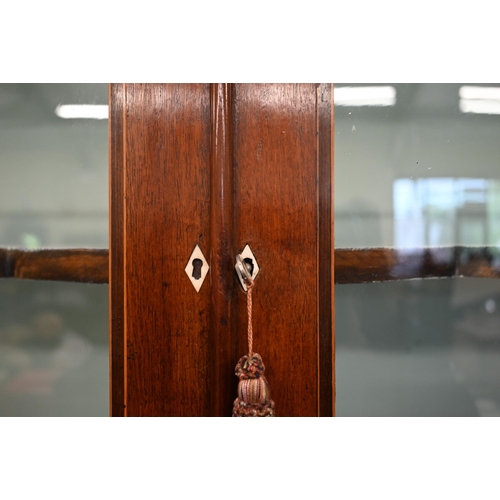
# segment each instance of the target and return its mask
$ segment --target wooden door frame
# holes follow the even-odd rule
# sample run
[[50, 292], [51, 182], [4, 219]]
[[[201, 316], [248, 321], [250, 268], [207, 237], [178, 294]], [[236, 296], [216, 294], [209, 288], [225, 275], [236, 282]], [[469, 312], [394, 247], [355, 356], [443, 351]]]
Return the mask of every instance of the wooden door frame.
[[[306, 271], [299, 269], [296, 274], [307, 282], [307, 308], [315, 304], [314, 322], [298, 326], [305, 331], [293, 331], [285, 318], [281, 322], [289, 331], [276, 332], [272, 367], [283, 377], [280, 367], [290, 371], [290, 349], [306, 353], [306, 358], [296, 357], [289, 383], [301, 389], [298, 393], [270, 379], [274, 399], [288, 409], [283, 415], [333, 416], [335, 403], [334, 356], [333, 161], [333, 84], [251, 86], [230, 84], [190, 85], [139, 85], [111, 84], [109, 96], [110, 112], [110, 365], [111, 414], [115, 416], [130, 415], [230, 415], [229, 403], [235, 398], [236, 379], [232, 374], [237, 360], [243, 353], [237, 333], [244, 321], [243, 302], [233, 271], [234, 258], [245, 235], [236, 219], [246, 216], [235, 205], [235, 185], [242, 192], [240, 173], [257, 178], [271, 168], [280, 168], [280, 158], [297, 163], [302, 155], [301, 177], [308, 186], [285, 179], [274, 185], [284, 198], [276, 201], [292, 208], [282, 215], [283, 225], [298, 220], [291, 204], [294, 199], [308, 215], [315, 214], [315, 243], [306, 252], [314, 266]], [[145, 196], [166, 176], [164, 167], [185, 196], [201, 188], [205, 194], [200, 206], [208, 206], [208, 219], [202, 215], [199, 237], [209, 234], [210, 244], [201, 249], [210, 261], [210, 278], [196, 298], [181, 279], [177, 269], [186, 262], [176, 262], [176, 270], [164, 261], [169, 250], [159, 248], [159, 238], [149, 248], [137, 242], [149, 241], [139, 228], [131, 226], [131, 217], [146, 231], [164, 217], [172, 227], [176, 224], [173, 215], [184, 216], [163, 198], [156, 204], [143, 205]], [[159, 310], [166, 306], [158, 296], [161, 291], [158, 274], [171, 273], [183, 299], [178, 302], [178, 309], [186, 308], [184, 298], [204, 318], [197, 328], [208, 329], [208, 336], [196, 350], [181, 346], [180, 340], [160, 338], [172, 326]], [[267, 164], [249, 164], [247, 138], [256, 139], [259, 127], [265, 128]], [[295, 294], [303, 293], [300, 282], [285, 278], [282, 267], [273, 274], [285, 283], [273, 283], [278, 294], [280, 286], [294, 287]], [[196, 378], [189, 356], [208, 360], [200, 373], [203, 382]], [[152, 363], [166, 368], [169, 363], [178, 378], [172, 380], [153, 369]], [[142, 300], [155, 305], [153, 323], [138, 306]], [[189, 381], [180, 392], [174, 387], [181, 377], [181, 367]], [[154, 324], [161, 332], [138, 332], [138, 324], [148, 327]], [[210, 393], [203, 405], [192, 402], [205, 390]], [[191, 330], [183, 340], [187, 344], [201, 338]], [[148, 274], [148, 259], [164, 270]], [[172, 147], [183, 149], [185, 157], [176, 155], [174, 168]], [[180, 170], [189, 172], [198, 184], [179, 174]], [[166, 350], [164, 342], [177, 347], [176, 353]], [[199, 169], [209, 169], [209, 186], [206, 179]], [[186, 138], [195, 138], [189, 149], [184, 146]], [[176, 193], [172, 190], [162, 196], [173, 198]], [[266, 277], [259, 286], [264, 295]], [[307, 374], [306, 380], [296, 379], [302, 372]], [[317, 367], [310, 367], [313, 352]], [[168, 151], [157, 145], [164, 140]], [[277, 121], [289, 134], [277, 129]], [[162, 193], [172, 185], [165, 182]], [[175, 128], [182, 121], [184, 129]]]

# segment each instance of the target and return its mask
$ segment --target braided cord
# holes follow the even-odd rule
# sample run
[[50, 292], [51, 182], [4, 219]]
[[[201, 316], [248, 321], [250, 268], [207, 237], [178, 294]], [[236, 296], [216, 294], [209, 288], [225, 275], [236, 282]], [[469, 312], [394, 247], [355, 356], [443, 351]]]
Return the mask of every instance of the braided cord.
[[247, 306], [248, 326], [247, 330], [248, 338], [248, 343], [249, 357], [252, 357], [253, 353], [253, 337], [252, 314], [252, 310], [253, 306], [252, 301], [252, 290], [254, 286], [254, 281], [250, 278], [247, 279], [248, 283], [246, 284], [247, 288]]

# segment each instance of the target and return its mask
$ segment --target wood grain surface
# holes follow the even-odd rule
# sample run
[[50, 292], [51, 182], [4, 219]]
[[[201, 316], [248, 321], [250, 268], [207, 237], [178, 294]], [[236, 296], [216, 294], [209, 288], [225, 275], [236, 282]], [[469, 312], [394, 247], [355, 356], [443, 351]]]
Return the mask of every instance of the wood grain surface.
[[[318, 211], [320, 207], [318, 197], [318, 140], [317, 85], [239, 85], [235, 87], [235, 113], [234, 132], [235, 228], [236, 244], [238, 252], [249, 244], [261, 269], [256, 281], [254, 294], [254, 348], [263, 358], [278, 416], [318, 416], [318, 408], [323, 408], [318, 398], [326, 391], [332, 393], [332, 387], [320, 389], [320, 345], [318, 312], [322, 304], [319, 294], [318, 269], [322, 267], [319, 262]], [[247, 353], [246, 318], [246, 296], [235, 280], [238, 289], [237, 314], [238, 356]], [[332, 223], [330, 205], [323, 203], [321, 216], [327, 225]], [[331, 291], [323, 299], [331, 302]], [[329, 351], [326, 355], [332, 357], [330, 341]], [[323, 231], [321, 237], [328, 238]]]
[[57, 249], [31, 250], [0, 248], [0, 278], [10, 278], [40, 280], [97, 283], [108, 283], [108, 249]]
[[386, 248], [354, 249], [336, 249], [336, 270], [337, 284], [376, 282], [418, 278], [450, 277], [455, 275], [455, 248], [449, 248], [436, 248], [431, 250], [421, 249], [408, 249], [402, 250]]
[[[268, 366], [269, 379], [278, 404], [278, 416], [333, 415], [333, 383], [332, 179], [332, 86], [302, 85], [159, 85], [126, 85], [112, 93], [111, 114], [122, 133], [112, 132], [111, 163], [112, 189], [119, 192], [112, 204], [111, 302], [116, 308], [111, 325], [116, 335], [121, 335], [125, 361], [123, 372], [124, 412], [119, 411], [119, 394], [111, 413], [129, 416], [230, 416], [237, 385], [234, 368], [239, 357], [246, 353], [246, 297], [234, 275], [234, 256], [249, 242], [262, 268], [255, 294], [255, 323], [256, 345]], [[183, 270], [196, 243], [200, 246], [211, 266], [206, 282], [197, 294]], [[119, 324], [120, 300], [113, 302], [114, 275], [118, 280], [118, 294], [123, 296], [123, 331]], [[115, 258], [112, 247], [122, 249], [123, 262]], [[120, 190], [125, 209], [120, 215]]]
[[110, 414], [116, 416], [124, 416], [125, 409], [124, 374], [125, 366], [124, 335], [124, 305], [125, 301], [124, 288], [124, 158], [124, 145], [123, 141], [124, 129], [124, 97], [125, 88], [124, 84], [109, 84], [109, 101], [110, 105], [108, 138], [109, 142], [109, 203], [110, 223], [109, 234], [110, 254], [109, 277], [110, 286], [109, 301], [110, 377]]
[[233, 279], [234, 253], [233, 163], [232, 125], [233, 121], [233, 84], [211, 84], [210, 89], [211, 127], [211, 154], [210, 239], [211, 327], [210, 331], [211, 343], [210, 359], [211, 375], [210, 380], [211, 416], [230, 416], [237, 389], [237, 379], [234, 375], [235, 361], [234, 299], [236, 292]]
[[500, 254], [496, 247], [487, 248], [455, 246], [456, 247], [412, 248], [405, 249], [383, 248], [351, 249], [335, 249], [335, 273], [336, 283], [343, 284], [365, 283], [414, 279], [426, 279], [460, 277], [500, 278]]
[[334, 186], [334, 127], [333, 84], [320, 84], [317, 89], [317, 131], [318, 141], [317, 145], [318, 173], [318, 263], [318, 291], [317, 306], [319, 326], [318, 331], [319, 380], [318, 389], [318, 416], [331, 416], [335, 414], [335, 377], [334, 300], [334, 276], [335, 272], [334, 243], [334, 202], [333, 198]]
[[124, 277], [125, 295], [124, 334], [126, 362], [125, 367], [125, 416], [201, 416], [210, 414], [209, 383], [210, 286], [206, 281], [197, 294], [184, 269], [197, 243], [207, 258], [209, 249], [210, 203], [210, 98], [208, 85], [166, 84], [126, 84], [125, 89], [124, 146]]

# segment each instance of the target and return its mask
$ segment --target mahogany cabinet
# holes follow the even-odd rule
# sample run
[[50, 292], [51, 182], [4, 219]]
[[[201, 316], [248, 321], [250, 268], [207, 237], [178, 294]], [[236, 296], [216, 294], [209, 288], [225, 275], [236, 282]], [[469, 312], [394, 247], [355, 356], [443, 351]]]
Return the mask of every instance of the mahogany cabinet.
[[[10, 414], [21, 413], [26, 389], [35, 398], [44, 376], [34, 377], [31, 368], [42, 364], [54, 375], [58, 356], [47, 358], [39, 344], [38, 309], [29, 314], [28, 284], [15, 283], [17, 279], [108, 284], [111, 274], [111, 415], [229, 415], [236, 392], [235, 362], [246, 352], [246, 297], [234, 273], [235, 257], [249, 244], [260, 267], [254, 299], [254, 347], [264, 358], [278, 415], [333, 415], [337, 390], [337, 415], [487, 415], [498, 414], [498, 280], [500, 276], [498, 206], [498, 143], [495, 136], [495, 115], [465, 112], [460, 91], [485, 92], [479, 87], [458, 84], [394, 85], [392, 103], [384, 106], [346, 104], [345, 93], [357, 90], [351, 84], [336, 87], [337, 174], [336, 247], [333, 253], [332, 180], [333, 122], [331, 85], [208, 84], [192, 85], [113, 85], [109, 86], [110, 122], [111, 259], [107, 249], [76, 248], [67, 237], [68, 217], [53, 248], [45, 248], [37, 210], [30, 226], [23, 223], [26, 212], [14, 212], [9, 224], [21, 240], [6, 238], [0, 251], [0, 280], [3, 284], [2, 347], [3, 407]], [[107, 336], [107, 328], [90, 326], [100, 314], [63, 311], [76, 303], [68, 289], [85, 298], [84, 287], [51, 287], [54, 302], [41, 298], [55, 339], [85, 337], [96, 350], [85, 374], [100, 390], [100, 405], [85, 377], [73, 372], [73, 382], [57, 371], [57, 380], [66, 382], [56, 389], [54, 377], [36, 411], [91, 413], [89, 406], [107, 414], [107, 348], [96, 330]], [[67, 153], [43, 158], [43, 154], [58, 148], [35, 145], [30, 163], [39, 175], [51, 163], [66, 171], [65, 157], [73, 158], [73, 184], [85, 192], [77, 151], [93, 152], [83, 164], [97, 172], [108, 154], [105, 140], [98, 154], [91, 142], [67, 141], [72, 125], [60, 122], [52, 132]], [[15, 189], [23, 175], [8, 176], [23, 167], [26, 136], [19, 139], [4, 126], [5, 194]], [[334, 364], [333, 313], [333, 282], [337, 283], [337, 360]], [[53, 92], [54, 106], [45, 106], [41, 130], [53, 122], [60, 89]], [[49, 216], [76, 215], [61, 210], [72, 197], [68, 188]], [[106, 210], [97, 219], [88, 199], [85, 229], [108, 217]], [[82, 136], [88, 124], [79, 119], [72, 134]], [[373, 86], [357, 85], [359, 92], [381, 91]], [[39, 89], [34, 103], [45, 100], [46, 90]], [[24, 237], [42, 247], [23, 248]], [[23, 118], [29, 127], [39, 108]], [[75, 222], [72, 232], [80, 240], [81, 227]], [[76, 394], [81, 386], [91, 406]], [[99, 126], [99, 138], [106, 138], [106, 126]], [[91, 333], [79, 335], [82, 322]], [[39, 194], [52, 183], [44, 179]], [[106, 168], [99, 179], [107, 185]]]
[[[326, 84], [110, 84], [110, 281], [111, 409], [112, 416], [230, 416], [238, 382], [233, 370], [238, 359], [246, 353], [246, 297], [234, 271], [235, 258], [248, 243], [261, 270], [255, 282], [253, 318], [255, 351], [262, 355], [278, 416], [334, 416], [335, 399], [334, 357], [333, 194], [333, 85]], [[197, 244], [208, 262], [209, 270], [198, 293], [184, 270]]]

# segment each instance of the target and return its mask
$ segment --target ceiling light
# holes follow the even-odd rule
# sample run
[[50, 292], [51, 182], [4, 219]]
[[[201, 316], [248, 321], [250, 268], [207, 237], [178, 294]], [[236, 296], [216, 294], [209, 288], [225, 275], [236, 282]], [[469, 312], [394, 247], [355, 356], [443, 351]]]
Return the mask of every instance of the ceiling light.
[[341, 106], [394, 106], [396, 103], [396, 89], [391, 86], [359, 86], [355, 87], [334, 87], [334, 104]]
[[459, 90], [459, 94], [460, 98], [459, 105], [461, 112], [465, 113], [488, 114], [500, 114], [500, 87], [463, 86]]
[[55, 110], [55, 114], [61, 118], [68, 119], [98, 119], [96, 120], [108, 119], [108, 105], [72, 104], [68, 105], [58, 105]]
[[500, 100], [490, 99], [460, 99], [459, 103], [460, 111], [464, 113], [491, 114], [500, 114]]
[[465, 99], [477, 99], [496, 100], [500, 100], [500, 87], [491, 87], [469, 86], [462, 86], [459, 90], [459, 94], [460, 98]]

